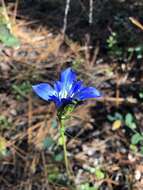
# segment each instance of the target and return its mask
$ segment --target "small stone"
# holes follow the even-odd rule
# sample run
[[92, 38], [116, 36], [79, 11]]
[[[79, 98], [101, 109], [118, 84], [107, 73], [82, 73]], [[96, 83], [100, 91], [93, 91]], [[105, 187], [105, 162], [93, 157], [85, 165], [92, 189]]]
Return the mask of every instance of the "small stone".
[[98, 159], [94, 159], [93, 165], [96, 167], [99, 163], [99, 160]]
[[127, 131], [124, 129], [120, 130], [124, 133]]
[[115, 181], [119, 182], [120, 181], [122, 177], [122, 172], [121, 174], [120, 172], [116, 174]]
[[95, 152], [95, 150], [91, 149], [90, 148], [87, 152], [88, 157], [89, 156], [93, 156]]
[[17, 113], [15, 109], [11, 109], [10, 111], [11, 115], [16, 116], [17, 114]]
[[121, 147], [121, 142], [120, 141], [116, 141], [116, 145], [120, 147]]
[[137, 181], [141, 179], [141, 172], [138, 170], [136, 170], [135, 173], [135, 178]]
[[83, 164], [82, 168], [83, 167], [85, 169], [89, 169], [89, 166], [87, 164]]
[[85, 145], [83, 145], [82, 148], [84, 152], [87, 152], [88, 151], [88, 147]]
[[124, 154], [125, 153], [128, 151], [124, 148], [120, 148], [120, 152]]
[[99, 58], [96, 62], [97, 64], [101, 64], [103, 61], [102, 57], [100, 60]]
[[128, 154], [128, 158], [131, 162], [135, 162], [136, 159], [135, 156], [131, 155], [133, 154]]
[[90, 164], [93, 164], [94, 160], [93, 158], [89, 158], [88, 160]]
[[108, 160], [110, 161], [108, 162], [110, 165], [114, 163], [113, 162], [112, 160]]

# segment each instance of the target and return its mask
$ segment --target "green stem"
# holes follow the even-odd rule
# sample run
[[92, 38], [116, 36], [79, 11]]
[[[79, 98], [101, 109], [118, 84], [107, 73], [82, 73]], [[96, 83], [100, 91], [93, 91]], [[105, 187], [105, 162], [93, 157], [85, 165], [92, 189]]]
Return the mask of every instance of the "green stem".
[[63, 149], [64, 153], [64, 159], [66, 168], [67, 174], [69, 177], [71, 176], [70, 173], [68, 160], [67, 153], [66, 143], [65, 132], [64, 121], [61, 119], [59, 119], [60, 125], [60, 133], [62, 140]]

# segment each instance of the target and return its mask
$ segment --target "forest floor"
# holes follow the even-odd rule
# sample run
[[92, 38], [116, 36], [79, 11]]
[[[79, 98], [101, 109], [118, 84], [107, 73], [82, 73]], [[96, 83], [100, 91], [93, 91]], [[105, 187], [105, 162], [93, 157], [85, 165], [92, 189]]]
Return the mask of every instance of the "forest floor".
[[[132, 59], [127, 63], [119, 63], [116, 59], [110, 58], [102, 52], [99, 42], [89, 48], [90, 31], [88, 31], [85, 38], [82, 42], [76, 41], [67, 36], [64, 39], [60, 30], [39, 24], [38, 20], [30, 21], [28, 17], [24, 16], [23, 9], [16, 19], [16, 24], [14, 28], [14, 33], [20, 41], [20, 47], [16, 49], [2, 46], [0, 50], [0, 164], [0, 190], [69, 190], [73, 189], [82, 190], [143, 190], [143, 149], [142, 145], [143, 119], [142, 86], [143, 80], [142, 73], [141, 60]], [[51, 83], [59, 77], [60, 71], [70, 66], [76, 71], [80, 79], [84, 80], [85, 83], [95, 87], [101, 91], [103, 95], [99, 100], [94, 100], [86, 101], [83, 105], [78, 107], [72, 114], [72, 118], [67, 121], [66, 128], [68, 155], [73, 175], [72, 183], [67, 177], [64, 164], [62, 147], [57, 143], [59, 138], [57, 118], [56, 117], [56, 109], [53, 103], [45, 102], [36, 97], [32, 91], [32, 85], [41, 82], [46, 82]], [[25, 10], [25, 15], [30, 14], [31, 8]]]

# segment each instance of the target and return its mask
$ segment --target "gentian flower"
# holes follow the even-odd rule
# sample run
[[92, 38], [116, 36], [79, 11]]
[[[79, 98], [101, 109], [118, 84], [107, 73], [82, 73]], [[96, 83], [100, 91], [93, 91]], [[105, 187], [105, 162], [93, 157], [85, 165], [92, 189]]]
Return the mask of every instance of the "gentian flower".
[[59, 109], [60, 108], [71, 104], [76, 101], [76, 102], [80, 102], [90, 98], [97, 98], [101, 96], [101, 94], [96, 88], [92, 87], [86, 87], [84, 86], [82, 81], [78, 81], [76, 75], [76, 73], [70, 68], [68, 68], [61, 73], [60, 80], [55, 82], [53, 86], [47, 83], [42, 83], [32, 86], [35, 93], [44, 100], [49, 101], [53, 101]]

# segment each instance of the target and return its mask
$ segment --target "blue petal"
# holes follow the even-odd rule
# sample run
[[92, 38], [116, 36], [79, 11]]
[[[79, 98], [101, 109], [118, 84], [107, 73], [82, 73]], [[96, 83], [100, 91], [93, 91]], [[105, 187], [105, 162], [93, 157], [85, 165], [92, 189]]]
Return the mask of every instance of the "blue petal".
[[91, 98], [97, 98], [101, 96], [101, 94], [96, 88], [92, 87], [85, 87], [81, 89], [79, 93], [75, 94], [75, 97], [74, 98], [78, 100], [85, 100]]
[[48, 84], [46, 83], [42, 83], [37, 85], [32, 86], [33, 90], [35, 91], [38, 96], [47, 101], [52, 100], [51, 97], [51, 96], [56, 95], [56, 94], [55, 90]]
[[62, 106], [62, 100], [57, 97], [57, 96], [54, 95], [50, 97], [51, 99], [56, 105], [58, 107]]
[[57, 96], [59, 99], [66, 98], [68, 95], [67, 87], [66, 89], [61, 81], [57, 81], [54, 85], [54, 88], [57, 94]]
[[71, 103], [73, 99], [70, 97], [66, 98], [61, 99], [62, 105], [67, 105]]
[[80, 92], [80, 91], [83, 87], [83, 82], [81, 81], [76, 81], [78, 82], [74, 82], [74, 85], [73, 83], [71, 90], [70, 88], [70, 93], [69, 93], [71, 97], [72, 97], [79, 92]]
[[58, 94], [62, 89], [62, 85], [61, 81], [56, 81], [55, 85], [54, 83], [54, 88], [57, 93]]
[[51, 96], [51, 100], [54, 101], [54, 102], [58, 108], [64, 105], [66, 105], [72, 102], [72, 98], [69, 98], [71, 97], [61, 99], [56, 96]]
[[74, 71], [73, 72], [71, 68], [67, 68], [69, 69], [64, 70], [61, 74], [62, 89], [63, 92], [67, 91], [68, 92], [72, 87], [73, 83], [76, 79], [76, 75]]

